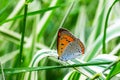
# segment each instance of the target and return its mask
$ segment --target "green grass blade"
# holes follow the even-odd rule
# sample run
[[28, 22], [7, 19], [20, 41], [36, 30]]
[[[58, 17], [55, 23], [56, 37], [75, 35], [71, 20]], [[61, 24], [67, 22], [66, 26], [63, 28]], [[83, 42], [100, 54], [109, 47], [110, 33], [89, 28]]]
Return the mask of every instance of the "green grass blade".
[[[99, 36], [96, 40], [92, 46], [91, 44], [91, 49], [90, 47], [88, 51], [86, 51], [85, 56], [85, 58], [84, 59], [88, 61], [89, 60], [93, 58], [94, 56], [98, 54], [98, 53], [102, 47], [102, 39], [103, 35], [102, 34], [100, 35]], [[107, 29], [107, 33], [106, 42], [107, 42], [119, 36], [120, 36], [120, 29], [118, 21], [119, 23], [119, 20], [114, 22], [116, 23], [112, 25], [110, 25], [112, 26]]]
[[20, 67], [21, 65], [22, 57], [23, 47], [25, 34], [26, 21], [27, 16], [28, 4], [25, 4], [24, 19], [23, 20], [22, 33], [20, 46], [20, 52], [18, 61], [20, 61], [18, 63]]
[[103, 45], [102, 52], [105, 53], [106, 53], [106, 42], [105, 44], [106, 40], [106, 32], [108, 24], [108, 20], [110, 13], [112, 9], [115, 4], [116, 3], [118, 3], [116, 2], [120, 0], [115, 0], [112, 5], [111, 5], [109, 9], [106, 17], [104, 30], [103, 41]]
[[[73, 0], [65, 14], [65, 15], [59, 27], [60, 29], [64, 24], [64, 23], [66, 20], [68, 16], [74, 5], [75, 1], [76, 0]], [[50, 46], [51, 50], [55, 42], [57, 35], [57, 33], [56, 33]]]
[[75, 30], [75, 34], [79, 39], [80, 37], [80, 39], [84, 44], [85, 42], [85, 36], [84, 38], [85, 34], [85, 30], [87, 18], [86, 11], [86, 6], [81, 6], [80, 11], [76, 25]]
[[[27, 13], [27, 16], [31, 16], [42, 13], [47, 12], [47, 11], [55, 9], [61, 7], [61, 5], [59, 5], [57, 6], [51, 7], [44, 9], [31, 12]], [[21, 18], [25, 17], [23, 16], [25, 15], [17, 15], [17, 16], [4, 20], [1, 22], [0, 21], [0, 25], [5, 23], [11, 21]]]
[[[113, 67], [110, 72], [107, 76], [106, 80], [108, 80], [112, 78], [114, 76], [120, 73], [120, 57], [115, 64], [114, 63]], [[112, 67], [112, 66], [111, 65], [111, 67]]]

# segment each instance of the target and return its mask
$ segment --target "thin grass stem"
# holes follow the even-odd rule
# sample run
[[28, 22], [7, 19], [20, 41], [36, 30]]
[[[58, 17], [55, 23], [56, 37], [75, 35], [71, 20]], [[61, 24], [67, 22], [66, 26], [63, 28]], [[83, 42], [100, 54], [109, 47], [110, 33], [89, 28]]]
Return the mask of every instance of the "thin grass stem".
[[112, 5], [111, 5], [109, 9], [106, 17], [104, 30], [103, 41], [103, 45], [102, 52], [105, 53], [106, 53], [106, 42], [105, 44], [106, 40], [106, 31], [107, 29], [109, 16], [112, 9], [116, 2], [120, 0], [115, 0]]

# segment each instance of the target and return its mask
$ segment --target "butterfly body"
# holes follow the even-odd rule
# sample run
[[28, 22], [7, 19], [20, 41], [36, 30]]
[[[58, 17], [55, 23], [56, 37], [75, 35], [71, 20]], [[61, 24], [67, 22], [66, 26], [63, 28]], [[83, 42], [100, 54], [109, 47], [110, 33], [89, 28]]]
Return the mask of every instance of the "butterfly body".
[[61, 61], [65, 61], [73, 59], [81, 55], [82, 54], [84, 54], [84, 46], [82, 42], [77, 38], [73, 36], [70, 32], [64, 29], [60, 28], [58, 32], [57, 45], [58, 59], [63, 60]]

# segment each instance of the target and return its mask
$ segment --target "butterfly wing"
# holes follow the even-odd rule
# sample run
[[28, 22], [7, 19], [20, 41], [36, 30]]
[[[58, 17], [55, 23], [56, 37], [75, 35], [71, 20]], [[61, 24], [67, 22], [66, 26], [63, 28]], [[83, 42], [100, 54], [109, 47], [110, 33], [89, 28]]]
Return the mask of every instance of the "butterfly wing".
[[61, 56], [64, 50], [68, 45], [69, 43], [74, 41], [75, 39], [75, 37], [68, 31], [64, 29], [60, 28], [58, 32], [57, 45], [58, 58]]
[[77, 40], [78, 44], [81, 49], [81, 53], [84, 54], [85, 48], [82, 42], [78, 39]]
[[65, 61], [73, 59], [81, 55], [82, 54], [81, 49], [81, 48], [78, 43], [76, 39], [75, 41], [69, 43], [67, 47], [65, 49], [60, 57], [60, 61], [61, 60]]
[[66, 30], [61, 28], [60, 30], [59, 28], [57, 42], [57, 46], [58, 58], [61, 60], [65, 61], [75, 58], [80, 55], [83, 54], [84, 54], [84, 46], [82, 42], [78, 39], [73, 36], [70, 32]]

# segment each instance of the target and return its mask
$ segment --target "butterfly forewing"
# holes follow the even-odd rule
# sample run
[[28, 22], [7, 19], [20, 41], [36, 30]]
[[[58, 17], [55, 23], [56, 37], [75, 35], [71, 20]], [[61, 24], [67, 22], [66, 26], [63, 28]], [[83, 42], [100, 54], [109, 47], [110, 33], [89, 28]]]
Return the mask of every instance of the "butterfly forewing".
[[57, 51], [59, 56], [61, 56], [61, 55], [66, 47], [66, 45], [67, 47], [69, 43], [74, 41], [75, 39], [75, 38], [71, 33], [66, 30], [61, 28], [61, 30], [60, 28], [58, 32], [58, 36], [57, 40], [58, 38], [57, 43]]

